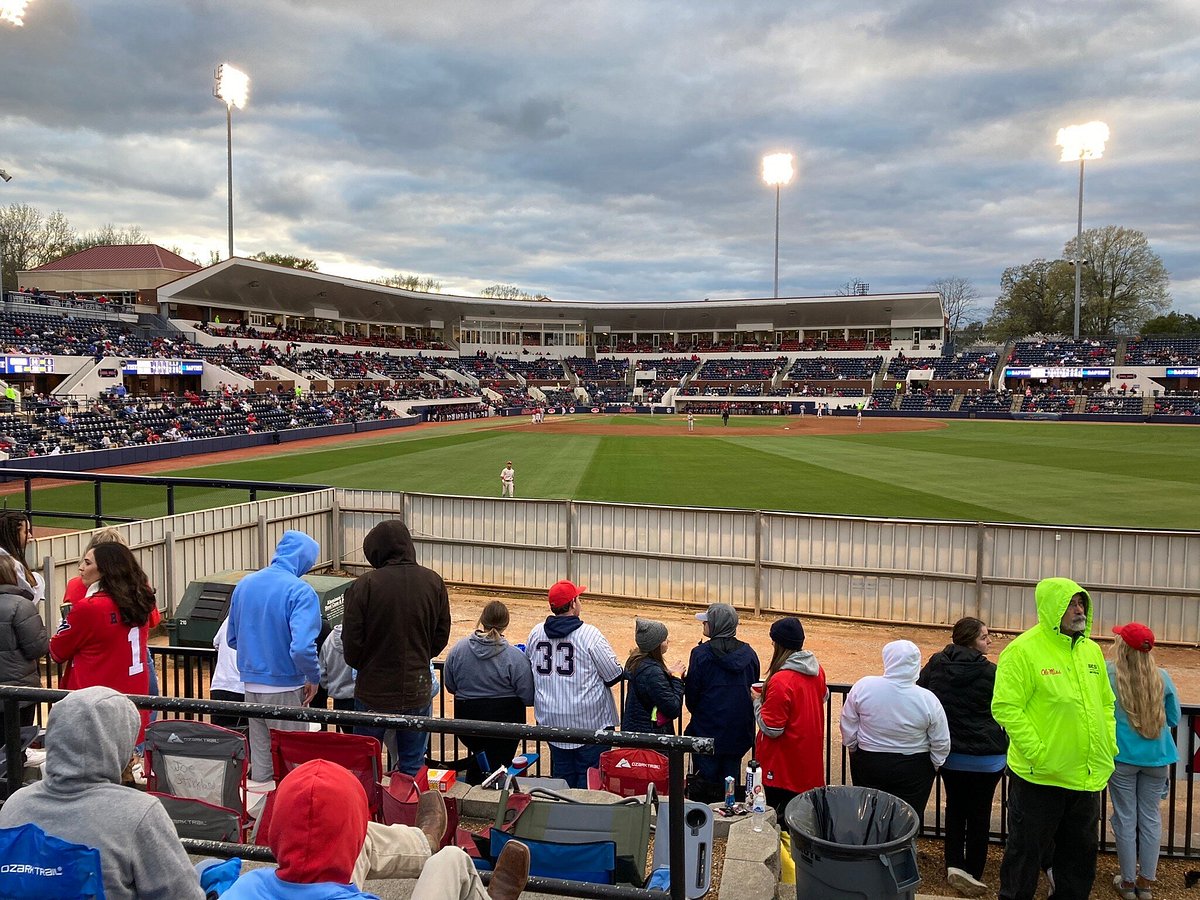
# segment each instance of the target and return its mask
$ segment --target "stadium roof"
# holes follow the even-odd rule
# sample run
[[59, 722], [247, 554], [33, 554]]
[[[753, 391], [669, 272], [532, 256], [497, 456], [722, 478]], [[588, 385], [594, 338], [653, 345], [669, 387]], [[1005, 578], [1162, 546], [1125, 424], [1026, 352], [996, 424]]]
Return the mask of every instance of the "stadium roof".
[[428, 325], [432, 322], [455, 323], [460, 317], [487, 320], [531, 321], [580, 320], [590, 329], [649, 332], [753, 330], [830, 327], [864, 328], [885, 327], [892, 323], [935, 327], [943, 325], [943, 312], [937, 291], [826, 297], [611, 303], [607, 302], [503, 300], [417, 292], [234, 257], [159, 287], [159, 303], [189, 304], [288, 315], [387, 324]]
[[161, 269], [191, 273], [201, 269], [199, 265], [155, 244], [139, 244], [135, 245], [104, 245], [89, 248], [27, 271], [32, 272]]

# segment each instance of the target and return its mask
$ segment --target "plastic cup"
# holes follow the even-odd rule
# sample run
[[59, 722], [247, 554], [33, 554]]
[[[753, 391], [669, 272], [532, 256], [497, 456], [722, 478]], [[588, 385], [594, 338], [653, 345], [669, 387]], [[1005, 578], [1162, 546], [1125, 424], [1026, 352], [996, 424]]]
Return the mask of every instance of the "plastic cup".
[[761, 696], [763, 691], [764, 683], [763, 681], [758, 681], [753, 683], [750, 687], [752, 694], [756, 696]]

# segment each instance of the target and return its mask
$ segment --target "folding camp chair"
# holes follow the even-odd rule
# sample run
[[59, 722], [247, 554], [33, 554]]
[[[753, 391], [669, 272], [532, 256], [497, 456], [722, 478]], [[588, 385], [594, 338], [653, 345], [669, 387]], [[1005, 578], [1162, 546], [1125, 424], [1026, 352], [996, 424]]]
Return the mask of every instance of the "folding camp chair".
[[29, 823], [14, 828], [0, 829], [0, 858], [4, 863], [0, 868], [0, 896], [14, 900], [103, 900], [104, 894], [99, 851], [46, 834], [36, 825]]
[[338, 764], [349, 770], [362, 784], [367, 797], [371, 818], [379, 820], [382, 805], [380, 781], [382, 769], [382, 747], [378, 740], [370, 736], [322, 732], [278, 731], [273, 728], [270, 732], [272, 761], [276, 786], [291, 771], [301, 764], [314, 759], [324, 759]]
[[239, 843], [243, 841], [245, 825], [236, 812], [231, 809], [207, 803], [201, 800], [181, 797], [150, 791], [150, 795], [158, 798], [171, 819], [180, 838], [185, 838]]
[[576, 800], [538, 787], [526, 795], [509, 795], [507, 791], [501, 791], [494, 828], [523, 841], [527, 839], [560, 844], [592, 844], [612, 841], [615, 845], [615, 882], [641, 887], [645, 883], [647, 853], [651, 821], [657, 801], [652, 782], [644, 798], [627, 798], [611, 803], [595, 803]]
[[[201, 807], [190, 807], [184, 803], [165, 805], [182, 837], [200, 836], [182, 831], [213, 831], [217, 820], [226, 821], [227, 816], [214, 812], [220, 810], [237, 818], [239, 842], [249, 822], [246, 804], [247, 759], [248, 751], [246, 738], [241, 733], [203, 722], [175, 719], [156, 721], [146, 728], [145, 745], [148, 791], [171, 796], [183, 801], [195, 801], [213, 809], [207, 812]], [[195, 823], [201, 818], [209, 823], [201, 828]], [[183, 818], [176, 820], [171, 810], [179, 812]]]
[[666, 756], [653, 750], [630, 748], [615, 748], [601, 753], [598, 767], [588, 769], [588, 789], [593, 790], [602, 790], [624, 797], [640, 797], [645, 795], [651, 784], [659, 794], [667, 792], [669, 777], [669, 762]]

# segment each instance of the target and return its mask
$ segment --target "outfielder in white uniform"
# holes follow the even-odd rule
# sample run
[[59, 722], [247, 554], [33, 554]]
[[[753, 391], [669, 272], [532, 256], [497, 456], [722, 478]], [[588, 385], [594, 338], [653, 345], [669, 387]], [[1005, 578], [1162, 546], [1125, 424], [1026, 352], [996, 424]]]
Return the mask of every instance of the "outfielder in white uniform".
[[[587, 589], [564, 579], [549, 589], [549, 602], [552, 615], [532, 630], [527, 641], [526, 654], [533, 671], [535, 692], [534, 707], [537, 724], [545, 726], [597, 730], [614, 728], [619, 721], [611, 687], [622, 679], [623, 669], [610, 644], [596, 627], [582, 622], [580, 595]], [[586, 788], [588, 767], [597, 767], [604, 746], [551, 742], [551, 775], [566, 780], [572, 788]]]
[[690, 410], [687, 414], [687, 430], [690, 432], [694, 431], [694, 415]]
[[502, 497], [506, 496], [510, 498], [514, 498], [514, 484], [515, 474], [511, 460], [506, 463], [500, 474], [502, 485]]

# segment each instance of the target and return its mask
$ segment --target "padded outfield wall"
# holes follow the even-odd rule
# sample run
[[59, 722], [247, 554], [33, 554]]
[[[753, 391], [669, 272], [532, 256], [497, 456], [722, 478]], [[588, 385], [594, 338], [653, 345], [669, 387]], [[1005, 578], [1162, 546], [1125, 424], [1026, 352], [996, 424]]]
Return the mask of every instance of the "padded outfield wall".
[[[901, 624], [949, 625], [964, 615], [977, 615], [998, 630], [1019, 631], [1031, 625], [1033, 586], [1043, 577], [1062, 573], [1082, 583], [1098, 601], [1097, 634], [1107, 634], [1113, 624], [1134, 619], [1147, 623], [1163, 642], [1200, 644], [1200, 532], [1019, 525], [996, 523], [839, 517], [745, 510], [702, 509], [552, 500], [511, 500], [335, 488], [120, 525], [159, 593], [160, 605], [170, 617], [188, 584], [217, 572], [264, 566], [281, 534], [290, 527], [308, 532], [322, 544], [321, 564], [359, 570], [367, 565], [360, 546], [368, 530], [382, 520], [402, 517], [414, 533], [420, 562], [439, 571], [448, 582], [489, 588], [539, 591], [563, 577], [589, 586], [589, 593], [634, 601], [707, 603], [724, 601], [744, 610]], [[50, 577], [45, 621], [58, 621], [57, 603], [89, 540], [90, 531], [37, 539], [35, 552]]]

